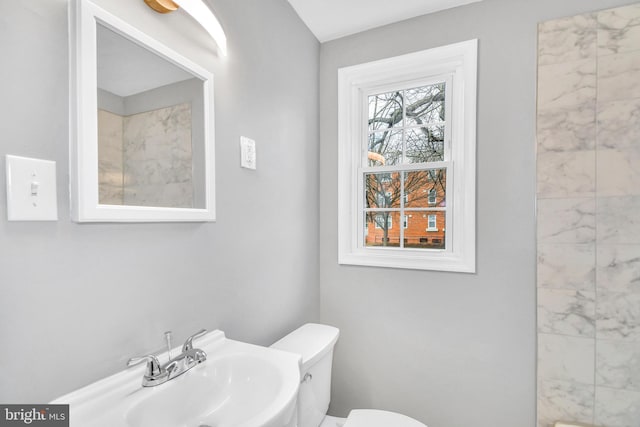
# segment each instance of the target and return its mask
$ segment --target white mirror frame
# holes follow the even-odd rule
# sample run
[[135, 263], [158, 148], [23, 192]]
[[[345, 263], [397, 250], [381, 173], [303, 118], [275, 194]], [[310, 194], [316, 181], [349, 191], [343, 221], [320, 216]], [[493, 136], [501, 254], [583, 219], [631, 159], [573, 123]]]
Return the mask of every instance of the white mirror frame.
[[[111, 14], [88, 0], [72, 0], [69, 5], [70, 43], [70, 182], [72, 219], [77, 222], [198, 222], [215, 221], [214, 125], [213, 102], [214, 98], [213, 77], [212, 73], [184, 57]], [[99, 204], [97, 120], [97, 48], [96, 27], [99, 23], [153, 52], [186, 71], [203, 80], [204, 100], [205, 208], [183, 208], [112, 205]]]

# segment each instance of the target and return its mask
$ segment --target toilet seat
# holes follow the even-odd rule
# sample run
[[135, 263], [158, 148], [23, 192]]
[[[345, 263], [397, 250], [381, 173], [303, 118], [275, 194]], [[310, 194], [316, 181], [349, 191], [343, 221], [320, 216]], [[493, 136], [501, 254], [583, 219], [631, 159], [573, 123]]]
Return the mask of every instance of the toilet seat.
[[414, 419], [401, 414], [387, 411], [377, 410], [352, 410], [347, 418], [346, 422], [343, 427], [419, 427], [427, 427], [426, 425]]

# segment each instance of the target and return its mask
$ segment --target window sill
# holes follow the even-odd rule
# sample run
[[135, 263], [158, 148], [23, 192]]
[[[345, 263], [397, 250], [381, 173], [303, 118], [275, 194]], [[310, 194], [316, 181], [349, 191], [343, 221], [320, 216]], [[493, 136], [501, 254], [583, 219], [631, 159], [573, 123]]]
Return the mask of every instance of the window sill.
[[349, 265], [404, 269], [426, 270], [468, 273], [475, 273], [475, 259], [436, 249], [411, 250], [396, 248], [388, 248], [382, 249], [368, 248], [360, 251], [340, 255], [338, 262], [342, 265]]

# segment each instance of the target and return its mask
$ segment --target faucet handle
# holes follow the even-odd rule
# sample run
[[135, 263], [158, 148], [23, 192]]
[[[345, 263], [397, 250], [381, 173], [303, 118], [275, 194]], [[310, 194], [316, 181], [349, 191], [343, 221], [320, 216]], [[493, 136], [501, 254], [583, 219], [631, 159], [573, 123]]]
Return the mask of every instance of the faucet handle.
[[189, 337], [185, 342], [182, 349], [183, 353], [189, 351], [193, 349], [193, 339], [194, 339], [203, 335], [208, 332], [207, 331], [206, 329], [203, 329]]
[[147, 360], [147, 371], [145, 376], [150, 377], [156, 377], [160, 375], [162, 371], [161, 366], [157, 357], [153, 355], [147, 355], [145, 356], [130, 358], [127, 363], [127, 366], [130, 367], [141, 363]]

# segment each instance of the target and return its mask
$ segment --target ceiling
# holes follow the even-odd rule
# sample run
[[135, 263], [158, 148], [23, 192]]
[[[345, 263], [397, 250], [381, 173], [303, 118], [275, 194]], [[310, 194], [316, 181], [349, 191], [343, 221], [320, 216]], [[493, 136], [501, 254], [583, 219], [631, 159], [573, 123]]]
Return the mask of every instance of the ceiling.
[[125, 97], [163, 86], [193, 78], [191, 74], [150, 50], [97, 23], [96, 27], [97, 45], [97, 83], [99, 88], [121, 97]]
[[373, 28], [434, 12], [462, 5], [476, 2], [482, 0], [399, 0], [395, 1], [383, 0], [288, 0], [300, 17], [314, 34], [320, 42], [324, 42]]

